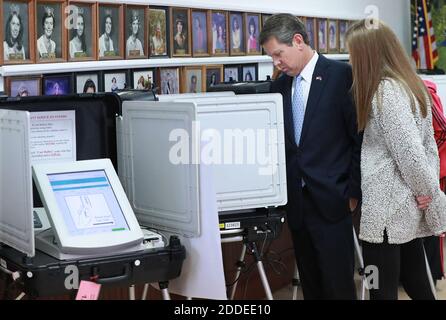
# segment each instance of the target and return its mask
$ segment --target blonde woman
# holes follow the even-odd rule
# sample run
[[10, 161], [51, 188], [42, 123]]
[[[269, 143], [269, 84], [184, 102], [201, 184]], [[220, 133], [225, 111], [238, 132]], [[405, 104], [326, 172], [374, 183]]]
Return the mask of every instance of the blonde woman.
[[411, 66], [409, 58], [393, 31], [382, 22], [361, 20], [353, 24], [347, 33], [347, 45], [349, 50], [353, 73], [353, 94], [357, 109], [358, 129], [364, 133], [361, 155], [362, 212], [360, 230], [360, 237], [363, 242], [363, 252], [366, 265], [376, 266], [379, 273], [379, 287], [370, 291], [370, 299], [397, 299], [400, 279], [409, 296], [413, 299], [435, 299], [428, 280], [422, 237], [439, 234], [446, 230], [446, 199], [439, 187], [439, 158], [433, 131], [430, 98], [424, 85]]

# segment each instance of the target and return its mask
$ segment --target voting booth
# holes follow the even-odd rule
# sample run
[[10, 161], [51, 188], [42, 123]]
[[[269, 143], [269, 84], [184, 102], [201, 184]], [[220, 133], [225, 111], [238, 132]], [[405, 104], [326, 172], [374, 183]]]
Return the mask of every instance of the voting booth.
[[[282, 98], [280, 94], [268, 94], [225, 97], [180, 99], [172, 102], [124, 102], [122, 108], [122, 117], [118, 126], [119, 175], [137, 216], [141, 212], [150, 211], [155, 203], [170, 213], [184, 210], [181, 217], [185, 219], [187, 213], [200, 208], [196, 206], [187, 206], [199, 195], [197, 189], [198, 167], [202, 161], [211, 166], [214, 172], [218, 207], [220, 214], [229, 214], [241, 210], [282, 206], [287, 203]], [[183, 194], [183, 190], [188, 191], [177, 204], [171, 195]], [[191, 228], [198, 222], [189, 220], [191, 224], [190, 234], [197, 233]], [[180, 174], [185, 166], [188, 174]], [[158, 219], [166, 219], [166, 215], [160, 215]]]
[[[232, 92], [217, 92], [210, 94], [160, 96], [158, 102], [127, 101], [122, 104], [122, 116], [118, 120], [117, 128], [119, 176], [137, 217], [155, 228], [177, 233], [176, 227], [184, 223], [188, 228], [182, 228], [184, 237], [196, 237], [200, 235], [200, 217], [207, 213], [201, 211], [200, 203], [202, 191], [199, 183], [201, 166], [209, 167], [212, 172], [210, 179], [215, 189], [221, 237], [222, 242], [228, 241], [224, 234], [237, 235], [237, 241], [244, 241], [251, 251], [258, 252], [254, 241], [277, 238], [284, 222], [285, 211], [279, 208], [287, 203], [282, 95], [275, 94], [236, 95]], [[260, 259], [260, 255], [256, 254], [268, 298], [272, 297]]]
[[[163, 238], [153, 230], [144, 229], [136, 218], [124, 192], [116, 172], [116, 116], [120, 113], [121, 101], [116, 94], [33, 98], [4, 100], [0, 104], [0, 269], [7, 274], [32, 297], [72, 294], [72, 288], [66, 287], [67, 267], [76, 267], [80, 280], [94, 281], [106, 285], [129, 286], [140, 283], [158, 282], [164, 286], [167, 281], [179, 276], [186, 251], [177, 237]], [[37, 192], [32, 191], [33, 174]]]

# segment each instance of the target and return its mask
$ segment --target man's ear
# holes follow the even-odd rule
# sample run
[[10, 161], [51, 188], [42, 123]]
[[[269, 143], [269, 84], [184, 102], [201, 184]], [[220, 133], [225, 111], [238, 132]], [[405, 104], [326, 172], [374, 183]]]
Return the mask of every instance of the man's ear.
[[293, 40], [293, 45], [298, 46], [300, 46], [304, 44], [305, 43], [301, 34], [297, 33], [295, 35], [294, 33]]

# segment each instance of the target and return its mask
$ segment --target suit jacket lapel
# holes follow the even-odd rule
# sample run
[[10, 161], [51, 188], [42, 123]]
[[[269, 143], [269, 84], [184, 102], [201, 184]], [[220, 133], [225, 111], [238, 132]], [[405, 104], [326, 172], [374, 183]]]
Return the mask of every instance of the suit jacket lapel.
[[292, 93], [291, 86], [292, 88], [293, 78], [288, 76], [287, 76], [285, 80], [284, 90], [283, 94], [284, 98], [284, 117], [286, 132], [286, 134], [289, 140], [293, 145], [297, 147], [294, 136], [294, 126], [292, 108]]
[[313, 75], [312, 81], [311, 85], [305, 113], [302, 131], [299, 145], [302, 144], [308, 131], [311, 121], [316, 113], [319, 101], [324, 89], [325, 85], [328, 80], [328, 74], [326, 70], [329, 64], [326, 57], [319, 56]]

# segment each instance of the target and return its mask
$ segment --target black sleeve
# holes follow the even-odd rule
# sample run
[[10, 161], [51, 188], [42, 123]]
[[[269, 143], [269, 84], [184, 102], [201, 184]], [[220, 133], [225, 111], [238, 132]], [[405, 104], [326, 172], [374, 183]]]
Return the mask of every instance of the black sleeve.
[[356, 110], [353, 100], [351, 89], [352, 85], [352, 76], [351, 67], [347, 64], [345, 72], [346, 73], [345, 80], [345, 90], [344, 98], [342, 102], [342, 108], [347, 131], [352, 143], [352, 156], [350, 168], [350, 174], [348, 192], [349, 198], [361, 199], [361, 175], [360, 162], [363, 133], [358, 133]]

